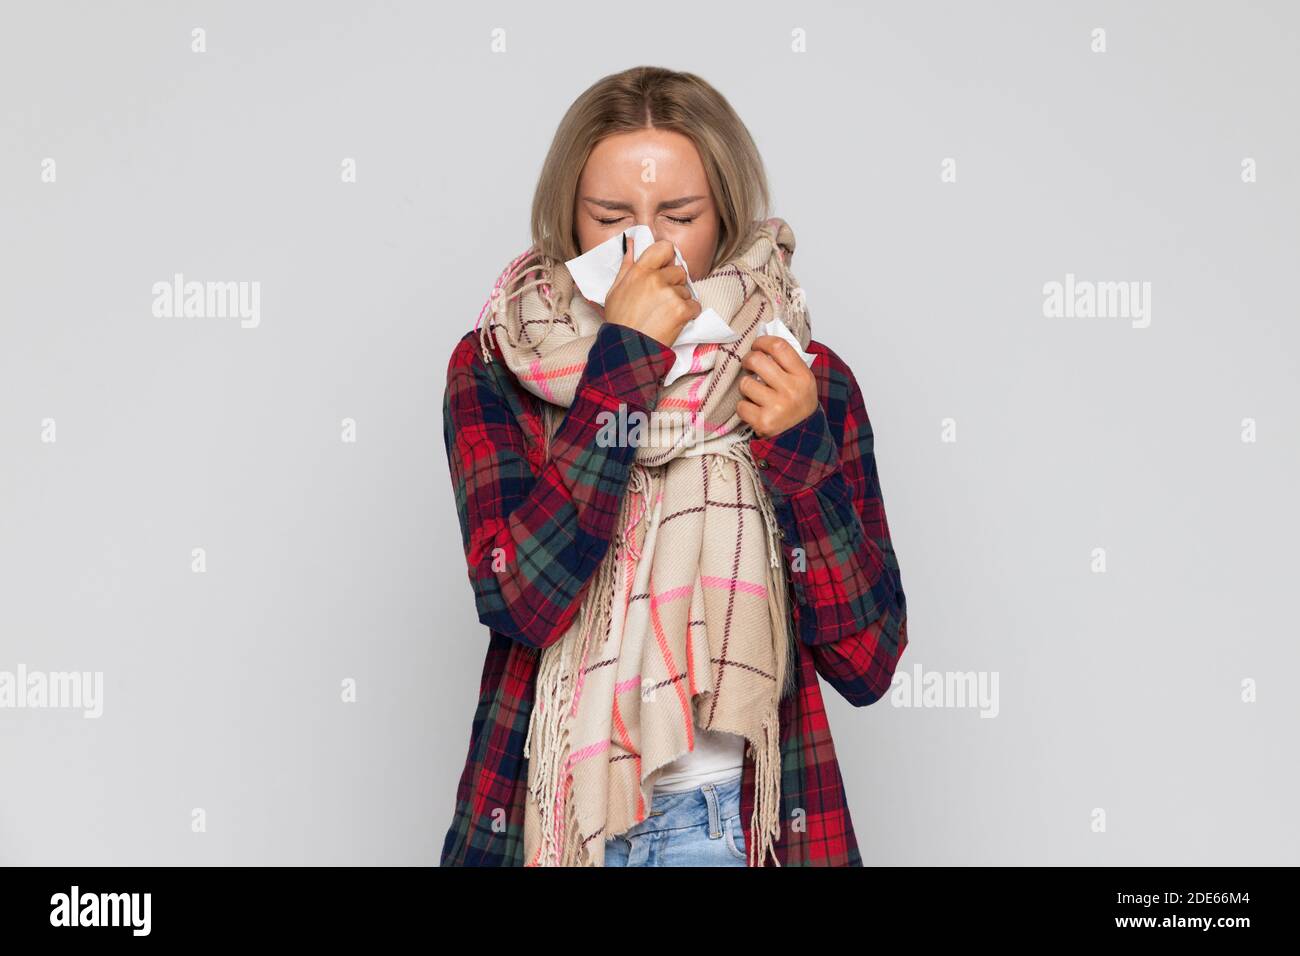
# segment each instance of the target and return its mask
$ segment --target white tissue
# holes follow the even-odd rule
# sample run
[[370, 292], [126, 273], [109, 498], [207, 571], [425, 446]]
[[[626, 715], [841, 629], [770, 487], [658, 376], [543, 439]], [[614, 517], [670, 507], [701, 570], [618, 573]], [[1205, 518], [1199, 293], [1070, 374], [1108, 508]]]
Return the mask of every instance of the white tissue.
[[[582, 295], [592, 302], [602, 305], [618, 274], [623, 256], [622, 236], [627, 235], [633, 243], [633, 257], [635, 261], [655, 241], [650, 228], [642, 223], [626, 230], [575, 258], [565, 262]], [[718, 344], [736, 341], [739, 337], [713, 309], [705, 308], [696, 318], [686, 323], [673, 345], [675, 361], [663, 383], [666, 387], [690, 370], [695, 346], [701, 344]], [[700, 300], [689, 278], [689, 269], [679, 249], [674, 245], [677, 264], [687, 272], [686, 284], [693, 298]]]
[[761, 334], [778, 336], [788, 342], [800, 356], [808, 367], [812, 365], [815, 355], [804, 351], [795, 337], [782, 320], [778, 318], [765, 323], [761, 330]]

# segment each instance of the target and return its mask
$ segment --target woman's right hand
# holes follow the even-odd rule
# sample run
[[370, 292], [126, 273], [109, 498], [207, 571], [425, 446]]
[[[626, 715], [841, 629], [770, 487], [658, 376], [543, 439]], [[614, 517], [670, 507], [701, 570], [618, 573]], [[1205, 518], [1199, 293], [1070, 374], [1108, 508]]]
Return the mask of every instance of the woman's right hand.
[[687, 272], [676, 263], [674, 246], [668, 239], [660, 239], [651, 244], [638, 259], [634, 259], [634, 244], [629, 240], [617, 277], [606, 296], [604, 307], [605, 321], [633, 328], [671, 347], [686, 323], [699, 315], [702, 310], [700, 303], [692, 298], [686, 284]]

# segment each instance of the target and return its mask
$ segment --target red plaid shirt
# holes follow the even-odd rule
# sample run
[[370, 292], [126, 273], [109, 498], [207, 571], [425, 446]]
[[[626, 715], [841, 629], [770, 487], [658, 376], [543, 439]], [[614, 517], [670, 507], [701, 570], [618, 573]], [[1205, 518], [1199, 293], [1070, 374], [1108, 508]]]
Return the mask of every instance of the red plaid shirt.
[[[444, 436], [477, 616], [490, 632], [467, 754], [440, 860], [442, 866], [522, 866], [527, 764], [523, 755], [541, 650], [562, 637], [580, 607], [586, 587], [606, 553], [635, 454], [634, 445], [597, 442], [599, 412], [652, 411], [675, 355], [666, 345], [625, 326], [605, 324], [597, 335], [571, 407], [552, 440], [552, 461], [542, 463], [540, 400], [520, 386], [500, 359], [484, 363], [476, 330], [465, 334], [450, 357], [444, 401]], [[797, 639], [796, 690], [781, 702], [781, 835], [773, 848], [782, 866], [862, 866], [817, 675], [857, 707], [874, 703], [886, 693], [907, 640], [905, 597], [883, 507], [873, 451], [873, 434], [858, 384], [841, 358], [815, 340], [808, 346], [819, 388], [819, 407], [806, 420], [769, 439], [750, 438], [751, 449], [775, 505], [792, 593], [791, 623]], [[741, 817], [750, 842], [754, 764], [747, 753], [743, 773]]]

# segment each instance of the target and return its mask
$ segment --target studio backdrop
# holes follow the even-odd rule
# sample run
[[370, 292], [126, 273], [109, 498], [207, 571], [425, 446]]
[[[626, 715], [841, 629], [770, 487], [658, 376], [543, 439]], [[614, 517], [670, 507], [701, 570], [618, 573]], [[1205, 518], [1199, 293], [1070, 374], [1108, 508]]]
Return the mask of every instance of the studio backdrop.
[[465, 758], [487, 636], [475, 614], [443, 443], [442, 400], [451, 348], [473, 325], [501, 268], [528, 246], [528, 204], [556, 124], [575, 97], [602, 76], [643, 63], [698, 73], [727, 97], [757, 140], [773, 190], [773, 213], [790, 223], [814, 336], [853, 366], [871, 419], [880, 484], [907, 596], [909, 641], [888, 696], [860, 709], [822, 688], [865, 864], [1295, 864], [1300, 861], [1296, 591], [1300, 472], [1300, 132], [1300, 11], [1288, 3], [664, 3], [642, 4], [273, 3], [6, 4], [0, 37], [0, 864], [436, 864]]

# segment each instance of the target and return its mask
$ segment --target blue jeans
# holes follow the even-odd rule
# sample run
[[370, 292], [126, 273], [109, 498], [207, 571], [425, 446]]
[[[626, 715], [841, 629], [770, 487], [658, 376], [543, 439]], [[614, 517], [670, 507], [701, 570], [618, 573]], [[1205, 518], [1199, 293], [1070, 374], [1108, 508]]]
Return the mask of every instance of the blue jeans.
[[747, 866], [744, 833], [740, 818], [741, 778], [739, 774], [730, 782], [702, 785], [692, 790], [654, 794], [649, 814], [645, 819], [620, 835], [608, 838], [605, 847], [605, 866], [667, 866], [692, 867]]

